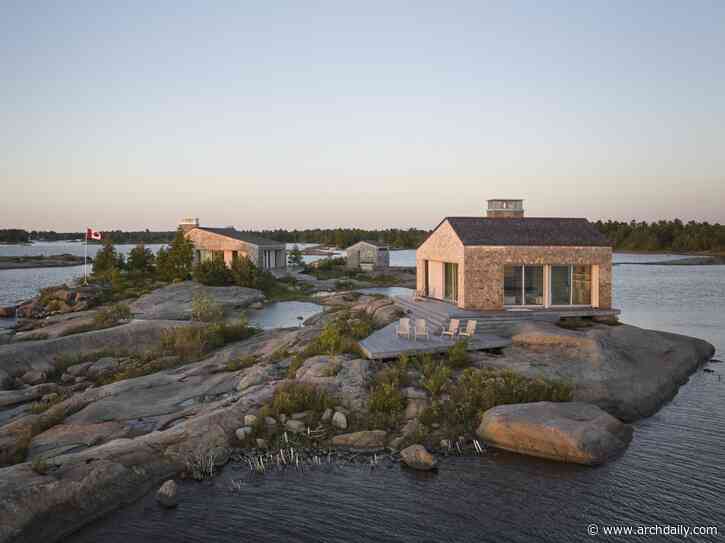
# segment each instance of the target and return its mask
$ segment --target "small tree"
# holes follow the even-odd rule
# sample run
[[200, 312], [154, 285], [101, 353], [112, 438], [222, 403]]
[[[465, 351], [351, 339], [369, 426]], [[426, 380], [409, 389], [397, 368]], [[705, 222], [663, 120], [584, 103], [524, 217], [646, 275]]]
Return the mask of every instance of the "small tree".
[[244, 287], [253, 288], [256, 286], [257, 282], [258, 271], [256, 267], [247, 256], [240, 257], [237, 256], [233, 258], [230, 271], [234, 284]]
[[178, 229], [175, 237], [168, 249], [160, 249], [157, 256], [157, 271], [161, 279], [168, 281], [182, 281], [187, 279], [191, 276], [193, 264], [193, 243], [185, 237], [182, 230]]
[[294, 245], [289, 254], [289, 261], [290, 265], [295, 267], [302, 266], [304, 262], [301, 250], [299, 249], [298, 245]]
[[113, 271], [118, 269], [120, 263], [119, 256], [111, 240], [107, 238], [104, 240], [102, 249], [96, 253], [93, 263], [93, 274], [100, 277], [110, 276]]
[[128, 272], [142, 275], [153, 271], [155, 258], [153, 252], [149, 249], [145, 248], [144, 242], [141, 242], [133, 249], [129, 253], [127, 261]]

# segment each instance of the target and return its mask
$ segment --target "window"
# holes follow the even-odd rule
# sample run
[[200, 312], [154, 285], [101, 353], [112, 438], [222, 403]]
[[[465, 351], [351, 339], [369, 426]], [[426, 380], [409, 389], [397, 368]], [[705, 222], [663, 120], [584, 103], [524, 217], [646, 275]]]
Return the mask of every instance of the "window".
[[544, 270], [543, 266], [524, 266], [524, 281], [525, 303], [527, 305], [544, 305]]
[[551, 266], [551, 305], [569, 305], [571, 302], [571, 266]]
[[591, 265], [579, 265], [571, 266], [555, 265], [551, 267], [551, 305], [591, 305], [592, 299]]
[[445, 299], [454, 302], [458, 301], [458, 265], [455, 263], [444, 263], [444, 295]]
[[533, 265], [529, 266], [504, 266], [504, 305], [544, 305], [544, 266], [538, 265]]

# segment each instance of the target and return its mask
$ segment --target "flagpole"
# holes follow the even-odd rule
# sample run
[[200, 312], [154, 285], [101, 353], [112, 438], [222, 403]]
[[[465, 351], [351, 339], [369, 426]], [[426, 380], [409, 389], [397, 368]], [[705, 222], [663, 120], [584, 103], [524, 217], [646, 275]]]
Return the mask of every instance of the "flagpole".
[[84, 251], [84, 284], [87, 285], [87, 247], [88, 235], [88, 231], [86, 230], [85, 238]]

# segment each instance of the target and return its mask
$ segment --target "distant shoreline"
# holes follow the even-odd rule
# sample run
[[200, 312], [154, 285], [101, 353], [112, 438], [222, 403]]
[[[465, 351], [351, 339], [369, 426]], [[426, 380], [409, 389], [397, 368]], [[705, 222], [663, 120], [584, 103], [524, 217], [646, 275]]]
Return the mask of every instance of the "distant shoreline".
[[[26, 269], [41, 268], [72, 267], [83, 265], [84, 261], [84, 257], [68, 254], [61, 255], [42, 256], [0, 256], [0, 270]], [[92, 258], [88, 257], [87, 262], [92, 262]]]

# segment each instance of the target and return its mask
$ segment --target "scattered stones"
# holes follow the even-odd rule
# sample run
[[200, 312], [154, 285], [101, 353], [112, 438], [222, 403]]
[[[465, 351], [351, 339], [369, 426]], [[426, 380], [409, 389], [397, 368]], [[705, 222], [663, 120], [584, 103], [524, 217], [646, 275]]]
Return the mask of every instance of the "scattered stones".
[[348, 425], [347, 418], [345, 414], [337, 410], [332, 418], [332, 422], [333, 426], [343, 430], [347, 429]]
[[41, 399], [42, 402], [50, 403], [56, 401], [60, 396], [57, 392], [53, 392], [42, 396]]
[[332, 439], [332, 446], [345, 447], [361, 450], [371, 450], [384, 448], [387, 436], [387, 432], [380, 430], [368, 430], [334, 436]]
[[306, 412], [301, 412], [292, 414], [291, 416], [292, 420], [303, 420], [307, 419], [310, 415], [310, 411], [304, 411]]
[[14, 306], [10, 306], [6, 307], [0, 307], [0, 318], [11, 318], [15, 317], [16, 313], [16, 307]]
[[67, 373], [75, 377], [78, 377], [86, 374], [88, 368], [92, 366], [95, 362], [86, 362], [71, 366], [67, 368], [66, 373]]
[[577, 402], [536, 402], [521, 404], [499, 405], [485, 412], [477, 431], [478, 436], [491, 445], [510, 451], [559, 461], [591, 465], [602, 464], [623, 451], [632, 439], [632, 428], [592, 404]]
[[262, 302], [255, 302], [250, 305], [250, 308], [255, 310], [259, 310], [263, 309], [264, 306]]
[[37, 385], [46, 382], [47, 378], [47, 375], [45, 371], [37, 370], [31, 370], [22, 374], [21, 380], [25, 383], [31, 385]]
[[420, 399], [424, 400], [428, 397], [425, 390], [413, 387], [406, 387], [401, 389], [401, 393], [405, 398], [410, 399]]
[[437, 460], [420, 444], [415, 444], [406, 448], [401, 451], [401, 461], [407, 466], [413, 469], [424, 471], [429, 471], [437, 468]]
[[119, 367], [119, 361], [117, 358], [109, 357], [103, 357], [91, 365], [87, 369], [87, 375], [93, 379], [114, 373]]
[[173, 480], [168, 480], [157, 490], [156, 498], [160, 505], [166, 508], [173, 508], [178, 505], [177, 486]]
[[245, 426], [236, 430], [235, 434], [238, 440], [240, 441], [244, 441], [249, 437], [251, 436], [253, 432], [253, 428], [249, 426]]
[[211, 456], [213, 457], [213, 462], [216, 467], [220, 467], [228, 463], [231, 455], [231, 451], [226, 447], [214, 447], [209, 451]]
[[330, 408], [326, 408], [321, 417], [322, 422], [329, 422], [331, 419], [333, 414], [333, 410]]
[[257, 423], [258, 417], [255, 415], [251, 414], [247, 414], [244, 418], [244, 422], [245, 426], [253, 426]]
[[424, 411], [429, 405], [429, 401], [426, 399], [409, 399], [404, 413], [404, 417], [406, 420], [415, 419], [421, 416]]
[[269, 417], [265, 417], [265, 425], [269, 428], [273, 428], [277, 426], [277, 421], [272, 417], [267, 416]]
[[415, 434], [419, 428], [419, 423], [417, 419], [408, 420], [401, 430], [404, 437], [408, 437]]
[[287, 420], [285, 423], [285, 428], [289, 431], [296, 433], [303, 433], [306, 429], [306, 425], [302, 421], [298, 420]]
[[261, 449], [267, 449], [268, 447], [268, 441], [262, 438], [257, 438], [256, 441], [256, 446]]

